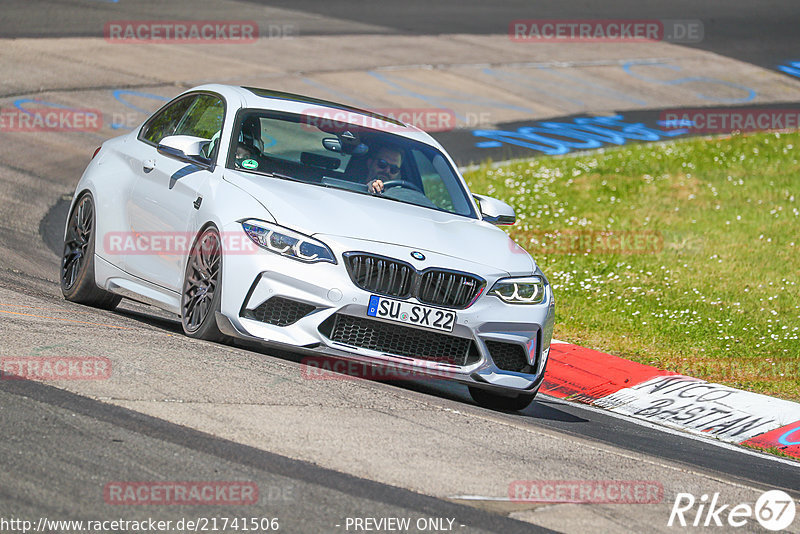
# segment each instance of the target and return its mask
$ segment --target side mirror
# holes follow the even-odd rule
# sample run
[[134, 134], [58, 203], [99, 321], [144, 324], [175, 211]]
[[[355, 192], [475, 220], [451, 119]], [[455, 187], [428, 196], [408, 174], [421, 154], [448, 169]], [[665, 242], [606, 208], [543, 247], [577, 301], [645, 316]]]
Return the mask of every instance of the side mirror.
[[160, 142], [157, 148], [159, 153], [172, 158], [201, 167], [207, 170], [213, 170], [213, 161], [204, 155], [204, 150], [211, 142], [210, 140], [198, 137], [183, 135], [165, 136]]
[[516, 221], [516, 215], [514, 209], [506, 203], [497, 199], [483, 195], [473, 194], [473, 196], [478, 203], [484, 221], [497, 225], [513, 225]]

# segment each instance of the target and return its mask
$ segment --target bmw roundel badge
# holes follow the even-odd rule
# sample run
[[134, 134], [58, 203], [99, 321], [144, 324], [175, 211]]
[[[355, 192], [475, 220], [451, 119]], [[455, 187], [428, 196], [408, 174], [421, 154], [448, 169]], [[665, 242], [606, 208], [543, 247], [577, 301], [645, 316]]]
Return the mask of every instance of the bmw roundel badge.
[[425, 259], [425, 255], [420, 252], [416, 251], [412, 251], [411, 254], [412, 258], [416, 259], [421, 261]]

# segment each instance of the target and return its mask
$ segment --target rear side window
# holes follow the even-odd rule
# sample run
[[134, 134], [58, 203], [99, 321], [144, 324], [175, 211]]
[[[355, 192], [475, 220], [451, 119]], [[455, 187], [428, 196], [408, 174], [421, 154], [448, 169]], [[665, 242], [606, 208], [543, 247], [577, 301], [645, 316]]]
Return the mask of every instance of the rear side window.
[[206, 139], [210, 139], [221, 130], [224, 116], [224, 106], [222, 100], [218, 97], [210, 95], [201, 95], [196, 97], [178, 124], [173, 135], [188, 135]]
[[170, 104], [153, 117], [146, 123], [141, 132], [139, 138], [144, 141], [156, 145], [166, 136], [172, 135], [181, 120], [193, 102], [197, 99], [196, 95], [192, 96], [188, 96]]
[[224, 118], [224, 103], [220, 97], [206, 94], [193, 94], [185, 97], [167, 106], [149, 120], [142, 129], [139, 138], [143, 141], [156, 145], [165, 137], [172, 135], [188, 135], [207, 139], [211, 139], [221, 131]]

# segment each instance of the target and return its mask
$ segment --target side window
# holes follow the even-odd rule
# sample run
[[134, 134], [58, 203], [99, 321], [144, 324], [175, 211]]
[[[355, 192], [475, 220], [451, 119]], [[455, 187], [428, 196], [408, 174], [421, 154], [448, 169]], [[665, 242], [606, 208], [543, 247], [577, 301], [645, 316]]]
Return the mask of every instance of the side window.
[[188, 135], [208, 139], [212, 139], [222, 128], [224, 113], [224, 104], [220, 98], [212, 95], [201, 95], [196, 97], [178, 124], [173, 135]]
[[194, 101], [199, 97], [196, 96], [189, 96], [171, 104], [151, 119], [143, 128], [139, 138], [144, 141], [157, 144], [166, 136], [172, 135], [181, 119]]

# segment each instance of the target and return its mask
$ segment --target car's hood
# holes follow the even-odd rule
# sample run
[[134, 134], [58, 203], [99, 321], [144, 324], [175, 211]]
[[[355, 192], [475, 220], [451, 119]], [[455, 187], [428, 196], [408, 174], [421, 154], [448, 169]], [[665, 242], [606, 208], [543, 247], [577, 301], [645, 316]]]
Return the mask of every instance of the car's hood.
[[434, 252], [484, 265], [513, 275], [531, 273], [536, 268], [532, 258], [509, 238], [506, 233], [489, 223], [426, 208], [338, 189], [301, 183], [272, 177], [227, 171], [224, 176], [226, 180], [246, 191], [260, 202], [272, 215], [278, 224], [310, 235], [327, 235], [406, 246], [417, 250]]

